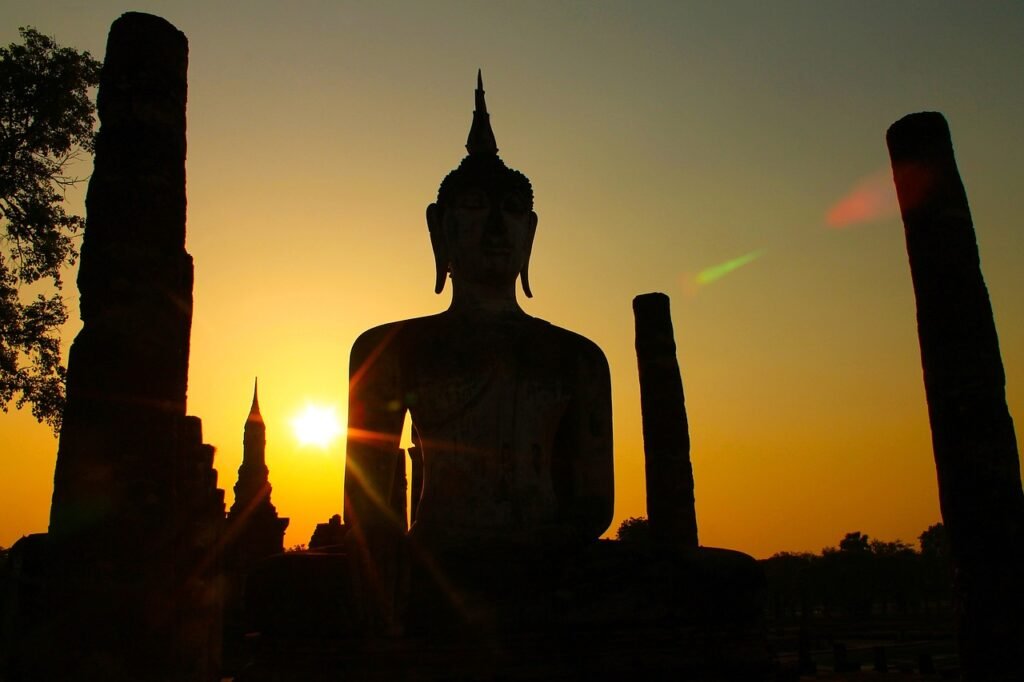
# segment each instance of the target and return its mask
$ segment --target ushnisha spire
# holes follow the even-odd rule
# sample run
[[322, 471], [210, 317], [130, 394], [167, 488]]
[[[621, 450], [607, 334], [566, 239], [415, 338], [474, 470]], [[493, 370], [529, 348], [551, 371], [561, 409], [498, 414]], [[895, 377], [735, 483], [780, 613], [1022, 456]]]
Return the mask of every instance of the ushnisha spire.
[[466, 148], [469, 156], [496, 156], [498, 151], [494, 134], [491, 127], [485, 101], [482, 79], [482, 70], [478, 69], [477, 86], [475, 92], [475, 108], [470, 132], [467, 139]]

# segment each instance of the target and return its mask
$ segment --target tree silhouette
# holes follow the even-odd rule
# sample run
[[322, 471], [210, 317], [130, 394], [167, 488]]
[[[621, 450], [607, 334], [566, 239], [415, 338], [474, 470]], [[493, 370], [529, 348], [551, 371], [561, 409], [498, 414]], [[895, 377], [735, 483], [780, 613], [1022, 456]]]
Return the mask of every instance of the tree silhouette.
[[872, 604], [871, 581], [869, 573], [872, 558], [869, 537], [859, 532], [846, 533], [838, 548], [825, 548], [822, 552], [822, 569], [824, 573], [825, 597], [826, 610], [834, 606], [850, 615], [861, 616], [869, 612]]
[[650, 542], [650, 531], [649, 520], [645, 517], [631, 517], [622, 521], [619, 526], [616, 533], [616, 539], [623, 542], [642, 544]]
[[852, 532], [846, 534], [843, 539], [839, 542], [839, 551], [850, 553], [866, 553], [870, 551], [870, 545], [868, 536], [859, 532]]
[[947, 609], [950, 603], [951, 577], [943, 527], [938, 524], [923, 532], [921, 552], [899, 539], [891, 542], [875, 540], [860, 532], [847, 533], [836, 547], [825, 547], [819, 555], [779, 553], [762, 562], [768, 584], [769, 608], [776, 619], [792, 618], [809, 610], [826, 617], [841, 615], [861, 617], [871, 614], [882, 615]]
[[907, 611], [911, 603], [919, 599], [919, 589], [920, 558], [912, 546], [900, 540], [889, 542], [875, 540], [870, 542], [870, 550], [872, 559], [869, 571], [871, 598], [883, 615], [893, 608], [902, 611]]
[[942, 561], [949, 561], [949, 542], [943, 523], [938, 523], [928, 527], [919, 537], [922, 557]]
[[943, 524], [939, 523], [931, 526], [919, 536], [921, 551], [922, 572], [921, 587], [924, 597], [929, 607], [940, 608], [943, 603], [951, 600], [953, 578], [948, 538]]
[[[61, 267], [75, 263], [77, 252], [72, 236], [84, 226], [83, 217], [67, 214], [62, 205], [67, 189], [83, 179], [68, 175], [69, 166], [83, 152], [92, 152], [95, 107], [89, 95], [99, 81], [100, 64], [87, 53], [59, 46], [53, 39], [30, 27], [19, 29], [22, 41], [0, 49], [0, 243], [0, 377], [0, 406], [5, 412], [13, 400], [19, 409], [29, 404], [35, 417], [58, 430], [64, 401], [65, 370], [61, 364], [58, 329], [68, 317], [61, 293]], [[23, 302], [22, 289], [47, 279], [54, 290], [50, 296], [39, 293], [31, 302]]]

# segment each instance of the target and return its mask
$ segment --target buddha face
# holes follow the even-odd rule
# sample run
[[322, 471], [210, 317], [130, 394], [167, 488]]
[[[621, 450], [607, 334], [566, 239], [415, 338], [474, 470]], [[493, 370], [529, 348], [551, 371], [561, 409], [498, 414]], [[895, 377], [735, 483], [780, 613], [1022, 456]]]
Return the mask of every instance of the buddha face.
[[428, 223], [440, 219], [440, 225], [430, 225], [433, 234], [438, 226], [443, 236], [443, 254], [454, 282], [469, 282], [495, 287], [510, 286], [527, 265], [537, 224], [537, 216], [530, 209], [527, 201], [517, 189], [499, 188], [490, 189], [471, 185], [455, 193], [450, 205], [438, 216], [438, 208], [434, 204], [428, 212]]

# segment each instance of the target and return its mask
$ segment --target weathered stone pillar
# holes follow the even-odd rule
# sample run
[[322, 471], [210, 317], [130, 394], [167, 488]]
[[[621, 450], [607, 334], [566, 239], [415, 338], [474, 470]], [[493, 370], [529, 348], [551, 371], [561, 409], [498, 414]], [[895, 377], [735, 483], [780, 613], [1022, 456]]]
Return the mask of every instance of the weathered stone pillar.
[[958, 598], [960, 651], [965, 680], [1021, 680], [1020, 653], [1024, 649], [1024, 505], [1015, 432], [1005, 399], [1005, 379], [991, 306], [980, 267], [978, 250], [967, 198], [956, 165], [948, 127], [940, 113], [911, 114], [892, 125], [886, 134], [902, 216], [917, 305], [918, 330], [943, 519], [948, 531]]
[[192, 303], [193, 259], [185, 252], [185, 123], [187, 44], [185, 36], [161, 18], [128, 12], [111, 26], [98, 96], [98, 109], [101, 125], [96, 144], [95, 163], [86, 200], [87, 215], [78, 280], [83, 326], [70, 351], [66, 406], [56, 469], [50, 531], [56, 537], [103, 525], [117, 530], [113, 542], [135, 541], [124, 533], [131, 528], [144, 537], [153, 520], [147, 514], [164, 514], [172, 491], [173, 434], [185, 410]]
[[696, 547], [698, 543], [694, 493], [694, 482], [690, 457], [690, 443], [682, 382], [677, 359], [668, 296], [659, 292], [635, 296], [633, 303], [640, 388], [646, 477], [647, 505], [652, 540], [658, 545], [673, 547]]
[[110, 30], [98, 96], [100, 125], [86, 203], [87, 213], [78, 280], [83, 326], [70, 350], [66, 403], [55, 474], [49, 538], [53, 557], [49, 588], [54, 627], [51, 653], [47, 657], [49, 679], [160, 680], [207, 679], [216, 673], [219, 547], [224, 505], [212, 465], [213, 447], [203, 445], [199, 419], [185, 417], [194, 266], [185, 249], [185, 126], [187, 43], [185, 36], [162, 18], [130, 12], [116, 20]]

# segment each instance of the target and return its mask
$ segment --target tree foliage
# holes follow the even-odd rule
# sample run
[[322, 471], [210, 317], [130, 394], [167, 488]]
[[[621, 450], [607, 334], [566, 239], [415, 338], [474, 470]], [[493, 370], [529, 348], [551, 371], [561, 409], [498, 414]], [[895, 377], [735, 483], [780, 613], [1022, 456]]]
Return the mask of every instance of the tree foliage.
[[839, 551], [851, 553], [866, 553], [870, 551], [870, 546], [869, 537], [865, 534], [863, 534], [858, 531], [846, 534], [839, 544]]
[[939, 523], [930, 526], [919, 536], [919, 540], [921, 548], [921, 555], [935, 561], [949, 561], [949, 547], [948, 538], [943, 524]]
[[645, 517], [631, 517], [622, 521], [617, 530], [616, 539], [623, 542], [644, 544], [650, 542], [649, 520]]
[[[92, 153], [95, 109], [90, 92], [99, 82], [100, 64], [90, 54], [61, 46], [33, 28], [19, 28], [22, 41], [0, 49], [0, 407], [6, 412], [12, 400], [19, 409], [30, 404], [34, 416], [58, 430], [63, 406], [65, 371], [60, 358], [59, 328], [68, 318], [61, 292], [61, 267], [74, 264], [78, 254], [73, 236], [84, 227], [84, 218], [66, 213], [63, 204], [67, 189], [83, 180], [69, 175], [69, 168], [81, 153]], [[25, 290], [40, 281], [48, 292], [26, 301]]]

